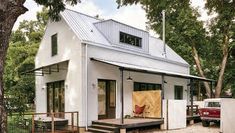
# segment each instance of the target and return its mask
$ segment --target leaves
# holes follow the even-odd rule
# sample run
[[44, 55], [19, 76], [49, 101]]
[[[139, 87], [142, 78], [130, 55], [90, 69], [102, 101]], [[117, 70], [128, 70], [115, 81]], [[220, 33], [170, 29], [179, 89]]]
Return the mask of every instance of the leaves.
[[6, 106], [9, 113], [16, 111], [19, 112], [23, 112], [27, 110], [26, 103], [33, 103], [34, 98], [35, 94], [35, 79], [34, 75], [22, 75], [22, 73], [29, 70], [34, 69], [34, 59], [36, 55], [40, 42], [44, 33], [45, 27], [48, 20], [47, 9], [43, 8], [42, 12], [37, 12], [37, 21], [29, 21], [25, 20], [21, 22], [19, 27], [15, 32], [14, 30], [11, 37], [11, 41], [9, 46], [5, 64], [4, 75], [5, 96], [7, 99]]
[[82, 2], [79, 0], [33, 0], [37, 3], [41, 5], [42, 5], [48, 9], [48, 15], [51, 19], [55, 21], [59, 21], [60, 19], [59, 13], [65, 9], [65, 1], [68, 4], [72, 5], [76, 5], [78, 2]]
[[[129, 4], [133, 4], [140, 3], [145, 11], [146, 11], [149, 22], [148, 23], [152, 29], [156, 31], [161, 37], [162, 33], [162, 10], [166, 10], [166, 42], [191, 65], [191, 74], [198, 74], [199, 70], [196, 71], [195, 66], [195, 62], [191, 53], [193, 47], [195, 47], [198, 53], [200, 62], [204, 73], [207, 78], [218, 79], [218, 83], [216, 89], [219, 90], [222, 88], [226, 88], [227, 89], [232, 88], [231, 86], [235, 86], [231, 79], [234, 79], [234, 68], [231, 66], [234, 66], [234, 56], [228, 55], [230, 56], [226, 57], [226, 53], [232, 54], [229, 51], [234, 48], [235, 30], [235, 1], [228, 0], [224, 1], [220, 1], [208, 0], [206, 2], [205, 9], [208, 10], [208, 14], [215, 14], [215, 17], [209, 21], [209, 23], [205, 28], [204, 23], [197, 18], [200, 16], [197, 10], [190, 5], [190, 0], [117, 0], [118, 6], [124, 6]], [[228, 62], [222, 63], [223, 57], [228, 58]], [[223, 65], [226, 65], [224, 74], [223, 72]], [[225, 77], [222, 79], [218, 78], [220, 77]], [[221, 82], [223, 84], [221, 87]]]

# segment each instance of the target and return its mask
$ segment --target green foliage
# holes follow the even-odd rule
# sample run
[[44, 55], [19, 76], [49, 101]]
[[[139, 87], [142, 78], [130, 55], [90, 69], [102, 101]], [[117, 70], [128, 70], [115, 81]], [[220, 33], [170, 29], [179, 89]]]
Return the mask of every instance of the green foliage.
[[34, 75], [23, 75], [22, 73], [32, 69], [34, 69], [34, 59], [36, 55], [39, 45], [43, 35], [48, 18], [47, 13], [48, 12], [44, 7], [42, 12], [37, 12], [37, 21], [29, 21], [25, 20], [19, 24], [19, 28], [15, 31], [13, 31], [10, 42], [6, 59], [4, 73], [4, 81], [5, 91], [6, 105], [8, 113], [17, 112], [24, 113], [28, 108], [27, 104], [32, 104], [34, 100], [35, 94], [35, 79]]
[[60, 20], [59, 13], [65, 9], [65, 3], [72, 5], [76, 5], [79, 1], [80, 3], [80, 0], [33, 0], [37, 3], [41, 5], [42, 5], [48, 9], [48, 15], [51, 19], [56, 21]]
[[[216, 14], [217, 16], [212, 19], [207, 25], [203, 22], [198, 19], [200, 16], [197, 10], [191, 6], [190, 0], [117, 0], [118, 6], [124, 6], [130, 4], [135, 4], [140, 3], [145, 11], [146, 11], [149, 22], [148, 23], [153, 30], [157, 32], [161, 37], [162, 33], [162, 11], [165, 10], [166, 12], [166, 40], [167, 44], [171, 47], [187, 61], [191, 65], [191, 73], [194, 74], [198, 74], [198, 73], [194, 66], [195, 63], [193, 59], [191, 46], [195, 46], [200, 57], [200, 62], [202, 66], [204, 74], [207, 78], [218, 79], [219, 73], [221, 69], [221, 62], [225, 52], [229, 52], [228, 62], [226, 68], [224, 76], [223, 88], [233, 88], [235, 91], [234, 74], [234, 56], [231, 56], [232, 51], [235, 47], [235, 8], [235, 1], [221, 1], [207, 0], [206, 2], [205, 9], [207, 9], [209, 14]], [[225, 38], [228, 37], [229, 39], [228, 47], [229, 51], [226, 51], [225, 44]]]

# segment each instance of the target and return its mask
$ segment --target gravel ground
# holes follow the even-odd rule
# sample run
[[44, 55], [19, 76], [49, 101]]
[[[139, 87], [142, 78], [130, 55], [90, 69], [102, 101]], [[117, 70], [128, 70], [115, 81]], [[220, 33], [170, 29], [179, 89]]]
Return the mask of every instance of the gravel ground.
[[174, 130], [168, 130], [166, 131], [165, 129], [165, 131], [157, 129], [156, 129], [141, 131], [138, 133], [219, 133], [220, 129], [218, 128], [220, 127], [214, 124], [211, 124], [210, 127], [203, 127], [201, 123], [200, 121], [200, 123], [196, 123], [193, 125], [188, 125], [187, 128]]

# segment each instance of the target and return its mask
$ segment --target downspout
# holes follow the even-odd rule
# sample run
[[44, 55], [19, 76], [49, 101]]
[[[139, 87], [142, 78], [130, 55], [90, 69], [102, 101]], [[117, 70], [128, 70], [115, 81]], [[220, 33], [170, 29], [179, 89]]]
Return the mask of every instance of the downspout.
[[84, 44], [85, 46], [85, 61], [86, 59], [85, 63], [85, 67], [86, 71], [85, 69], [86, 83], [86, 88], [85, 86], [86, 90], [85, 88], [86, 92], [85, 90], [86, 96], [86, 104], [85, 102], [86, 110], [85, 108], [86, 112], [85, 110], [86, 117], [86, 121], [85, 119], [86, 123], [86, 131], [88, 128], [88, 52], [87, 47], [88, 47], [86, 43]]

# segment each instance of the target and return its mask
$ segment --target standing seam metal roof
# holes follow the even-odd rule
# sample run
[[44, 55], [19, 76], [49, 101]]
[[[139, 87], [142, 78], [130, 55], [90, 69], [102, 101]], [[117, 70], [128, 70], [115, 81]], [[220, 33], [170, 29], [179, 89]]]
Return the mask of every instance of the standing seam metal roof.
[[[101, 23], [106, 20], [101, 20], [94, 17], [89, 16], [85, 14], [80, 13], [72, 10], [66, 9], [64, 11], [60, 13], [68, 25], [74, 32], [82, 42], [91, 42], [93, 46], [94, 45], [100, 46], [101, 44], [105, 46], [114, 47], [99, 30], [95, 27], [95, 23]], [[162, 55], [163, 51], [163, 44], [162, 40], [150, 36], [149, 39], [149, 53], [146, 53], [150, 56], [155, 57], [159, 57], [165, 60], [167, 60], [181, 63], [189, 66], [189, 64], [181, 57], [176, 53], [167, 45], [166, 44], [167, 54], [167, 58], [166, 58]]]

